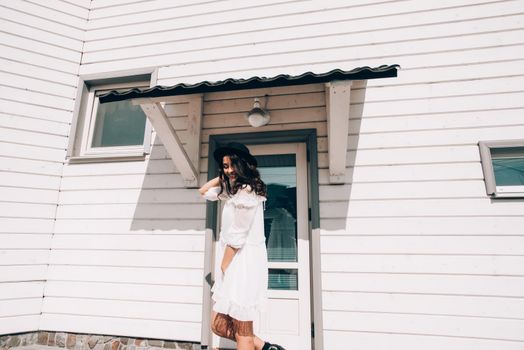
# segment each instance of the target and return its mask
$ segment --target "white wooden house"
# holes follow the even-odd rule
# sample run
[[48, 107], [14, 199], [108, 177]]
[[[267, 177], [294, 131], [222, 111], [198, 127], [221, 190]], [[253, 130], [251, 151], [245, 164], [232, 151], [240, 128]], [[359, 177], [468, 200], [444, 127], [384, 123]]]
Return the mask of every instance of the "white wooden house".
[[[213, 252], [221, 207], [216, 203], [205, 203], [196, 189], [216, 174], [216, 164], [209, 156], [218, 145], [233, 140], [244, 142], [259, 160], [262, 177], [272, 190], [265, 213], [271, 264], [270, 276], [271, 310], [256, 326], [260, 333], [292, 350], [375, 349], [524, 350], [524, 1], [520, 0], [352, 0], [258, 0], [4, 0], [0, 8], [0, 349], [36, 343], [81, 350], [142, 350], [147, 346], [204, 348], [229, 345], [212, 336], [209, 329], [210, 291]], [[257, 97], [272, 117], [267, 125], [252, 127], [246, 118]], [[107, 344], [86, 345], [85, 336], [103, 335]], [[112, 338], [141, 338], [147, 343], [111, 342]], [[68, 334], [66, 343], [47, 340], [49, 335]]]

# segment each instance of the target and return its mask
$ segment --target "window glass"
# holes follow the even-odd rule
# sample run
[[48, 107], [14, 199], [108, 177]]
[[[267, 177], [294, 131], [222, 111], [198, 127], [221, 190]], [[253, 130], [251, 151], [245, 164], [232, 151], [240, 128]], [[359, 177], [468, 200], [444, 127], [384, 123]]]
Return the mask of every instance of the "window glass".
[[296, 154], [279, 154], [277, 155], [268, 155], [256, 156], [259, 171], [262, 179], [267, 187], [267, 199], [264, 212], [264, 225], [268, 260], [272, 266], [268, 272], [268, 289], [273, 290], [281, 290], [298, 291], [298, 261], [297, 220], [297, 195], [296, 191], [297, 179]]
[[284, 155], [266, 155], [262, 157], [257, 157], [259, 171], [262, 179], [267, 186], [267, 196], [266, 209], [264, 212], [264, 224], [268, 256], [268, 260], [272, 262], [297, 262], [297, 220], [296, 197], [296, 160], [294, 154]]
[[127, 146], [132, 145], [142, 145], [144, 141], [144, 137], [146, 121], [146, 117], [139, 105], [134, 105], [128, 100], [99, 104], [97, 109], [96, 118], [91, 147]]
[[298, 269], [274, 269], [270, 268], [268, 275], [268, 289], [285, 290], [298, 290]]
[[524, 185], [524, 158], [520, 159], [514, 158], [516, 159], [497, 159], [493, 160], [493, 166], [496, 183], [499, 186], [517, 186]]
[[520, 186], [524, 185], [524, 147], [508, 147], [506, 148], [492, 148], [491, 150], [492, 162], [496, 185], [499, 186]]

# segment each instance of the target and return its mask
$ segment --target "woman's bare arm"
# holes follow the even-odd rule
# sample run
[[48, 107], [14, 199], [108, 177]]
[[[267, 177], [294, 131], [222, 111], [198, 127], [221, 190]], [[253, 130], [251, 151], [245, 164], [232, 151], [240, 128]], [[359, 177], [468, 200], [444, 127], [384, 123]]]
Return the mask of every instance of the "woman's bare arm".
[[200, 188], [199, 189], [200, 194], [202, 195], [206, 193], [209, 188], [219, 186], [220, 180], [221, 179], [217, 176], [216, 178], [212, 179], [205, 184]]

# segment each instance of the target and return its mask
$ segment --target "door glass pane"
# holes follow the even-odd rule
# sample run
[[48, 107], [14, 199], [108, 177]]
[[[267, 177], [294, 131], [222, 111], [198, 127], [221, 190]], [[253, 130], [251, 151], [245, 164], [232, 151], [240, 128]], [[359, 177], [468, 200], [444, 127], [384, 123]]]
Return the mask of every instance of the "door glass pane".
[[268, 289], [286, 290], [298, 290], [298, 269], [269, 269], [269, 277], [268, 275], [269, 280], [268, 284], [269, 284]]
[[139, 105], [134, 105], [128, 100], [99, 104], [98, 106], [92, 143], [92, 147], [124, 146], [133, 145], [142, 145], [144, 141], [145, 125], [146, 117]]
[[266, 244], [268, 252], [268, 260], [272, 262], [297, 262], [297, 221], [296, 198], [296, 162], [294, 153], [284, 155], [258, 156], [257, 160], [259, 164], [258, 168], [262, 179], [267, 186], [267, 194], [266, 209], [264, 213]]

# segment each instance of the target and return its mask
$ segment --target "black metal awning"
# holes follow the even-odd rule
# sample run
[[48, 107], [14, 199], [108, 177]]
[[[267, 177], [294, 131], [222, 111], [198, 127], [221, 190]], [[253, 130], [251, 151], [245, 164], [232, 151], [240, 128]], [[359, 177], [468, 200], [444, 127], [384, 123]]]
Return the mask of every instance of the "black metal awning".
[[247, 79], [229, 79], [213, 82], [205, 81], [194, 84], [186, 84], [182, 83], [172, 86], [157, 86], [145, 89], [132, 89], [125, 91], [116, 91], [114, 90], [99, 96], [100, 103], [105, 103], [137, 98], [149, 98], [212, 92], [239, 90], [261, 88], [321, 83], [340, 80], [363, 80], [380, 78], [395, 77], [400, 66], [396, 64], [392, 65], [385, 65], [373, 68], [369, 67], [360, 67], [347, 71], [335, 69], [325, 73], [319, 74], [307, 72], [297, 76], [293, 76], [281, 74], [271, 78], [261, 77], [254, 77]]

